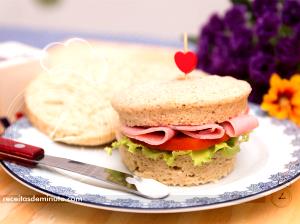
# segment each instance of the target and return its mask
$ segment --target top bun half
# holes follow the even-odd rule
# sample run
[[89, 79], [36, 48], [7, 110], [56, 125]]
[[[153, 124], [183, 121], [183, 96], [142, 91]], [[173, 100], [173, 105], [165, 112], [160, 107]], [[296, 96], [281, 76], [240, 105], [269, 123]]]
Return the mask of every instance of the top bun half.
[[188, 75], [185, 79], [157, 80], [133, 86], [117, 93], [112, 100], [112, 106], [118, 113], [122, 124], [129, 126], [156, 126], [179, 125], [201, 125], [211, 123], [220, 123], [238, 115], [244, 112], [247, 108], [248, 97], [251, 91], [251, 87], [246, 81], [238, 80], [230, 76], [223, 77], [212, 75]]

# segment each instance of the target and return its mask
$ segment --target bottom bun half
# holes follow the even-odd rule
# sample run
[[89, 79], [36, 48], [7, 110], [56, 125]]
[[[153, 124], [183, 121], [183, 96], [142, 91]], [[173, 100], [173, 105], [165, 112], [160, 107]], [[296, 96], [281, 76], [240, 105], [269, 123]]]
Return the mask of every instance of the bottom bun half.
[[194, 165], [192, 159], [187, 155], [182, 155], [177, 157], [172, 166], [167, 165], [163, 158], [159, 158], [155, 160], [144, 156], [140, 150], [134, 153], [129, 152], [127, 148], [122, 145], [119, 149], [123, 162], [130, 171], [136, 175], [141, 177], [154, 179], [160, 182], [170, 186], [193, 186], [207, 183], [212, 182], [216, 182], [223, 177], [227, 176], [233, 169], [235, 164], [236, 156], [228, 158], [223, 156], [221, 152], [217, 152], [210, 162], [197, 166]]

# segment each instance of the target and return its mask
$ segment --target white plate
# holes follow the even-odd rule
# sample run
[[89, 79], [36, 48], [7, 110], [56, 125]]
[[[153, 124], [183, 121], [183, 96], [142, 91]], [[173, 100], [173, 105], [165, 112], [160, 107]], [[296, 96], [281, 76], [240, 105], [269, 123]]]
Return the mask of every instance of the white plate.
[[[8, 162], [1, 162], [4, 169], [19, 182], [35, 190], [54, 197], [60, 197], [71, 200], [71, 202], [87, 206], [112, 210], [133, 212], [157, 213], [195, 211], [227, 206], [241, 203], [265, 196], [279, 190], [295, 181], [298, 177], [300, 172], [300, 129], [290, 122], [286, 121], [279, 121], [266, 116], [256, 105], [251, 105], [251, 112], [258, 117], [260, 125], [251, 135], [249, 142], [241, 144], [241, 151], [238, 155], [236, 166], [232, 173], [218, 182], [194, 187], [170, 187], [171, 195], [163, 200], [151, 200], [105, 188], [103, 183], [84, 177], [55, 169], [47, 169], [38, 167], [34, 168], [25, 167]], [[47, 154], [64, 157], [80, 161], [115, 169], [126, 170], [120, 159], [118, 151], [114, 151], [111, 157], [101, 148], [81, 148], [68, 146], [52, 142], [49, 138], [31, 126], [25, 118], [17, 122], [6, 131], [5, 136], [30, 144], [43, 147]]]

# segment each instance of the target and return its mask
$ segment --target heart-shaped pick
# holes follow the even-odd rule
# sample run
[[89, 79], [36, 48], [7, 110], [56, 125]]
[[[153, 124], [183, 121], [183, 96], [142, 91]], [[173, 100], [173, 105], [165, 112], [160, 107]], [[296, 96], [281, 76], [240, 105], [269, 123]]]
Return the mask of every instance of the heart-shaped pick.
[[179, 51], [177, 52], [176, 53], [174, 57], [175, 61], [175, 62], [177, 66], [180, 70], [186, 74], [190, 73], [193, 69], [194, 70], [197, 64], [197, 58], [196, 54], [190, 51], [185, 53], [180, 51]]

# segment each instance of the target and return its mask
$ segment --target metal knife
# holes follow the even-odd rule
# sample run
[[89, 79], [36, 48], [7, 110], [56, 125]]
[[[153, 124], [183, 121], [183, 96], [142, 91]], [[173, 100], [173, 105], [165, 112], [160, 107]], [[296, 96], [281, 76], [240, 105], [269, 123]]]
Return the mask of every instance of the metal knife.
[[[135, 194], [146, 198], [153, 199], [157, 199], [164, 198], [168, 196], [168, 192], [160, 194], [155, 195], [151, 194], [151, 195], [143, 193], [136, 185], [131, 183], [133, 179], [139, 181], [143, 178], [138, 177], [131, 174], [98, 166], [64, 158], [47, 155], [44, 152], [42, 148], [26, 144], [9, 139], [0, 137], [0, 159], [10, 161], [26, 166], [35, 167], [33, 166], [39, 165], [58, 168], [60, 169], [69, 171], [86, 176], [106, 182], [114, 186], [119, 190]], [[162, 183], [156, 182], [160, 185]]]

